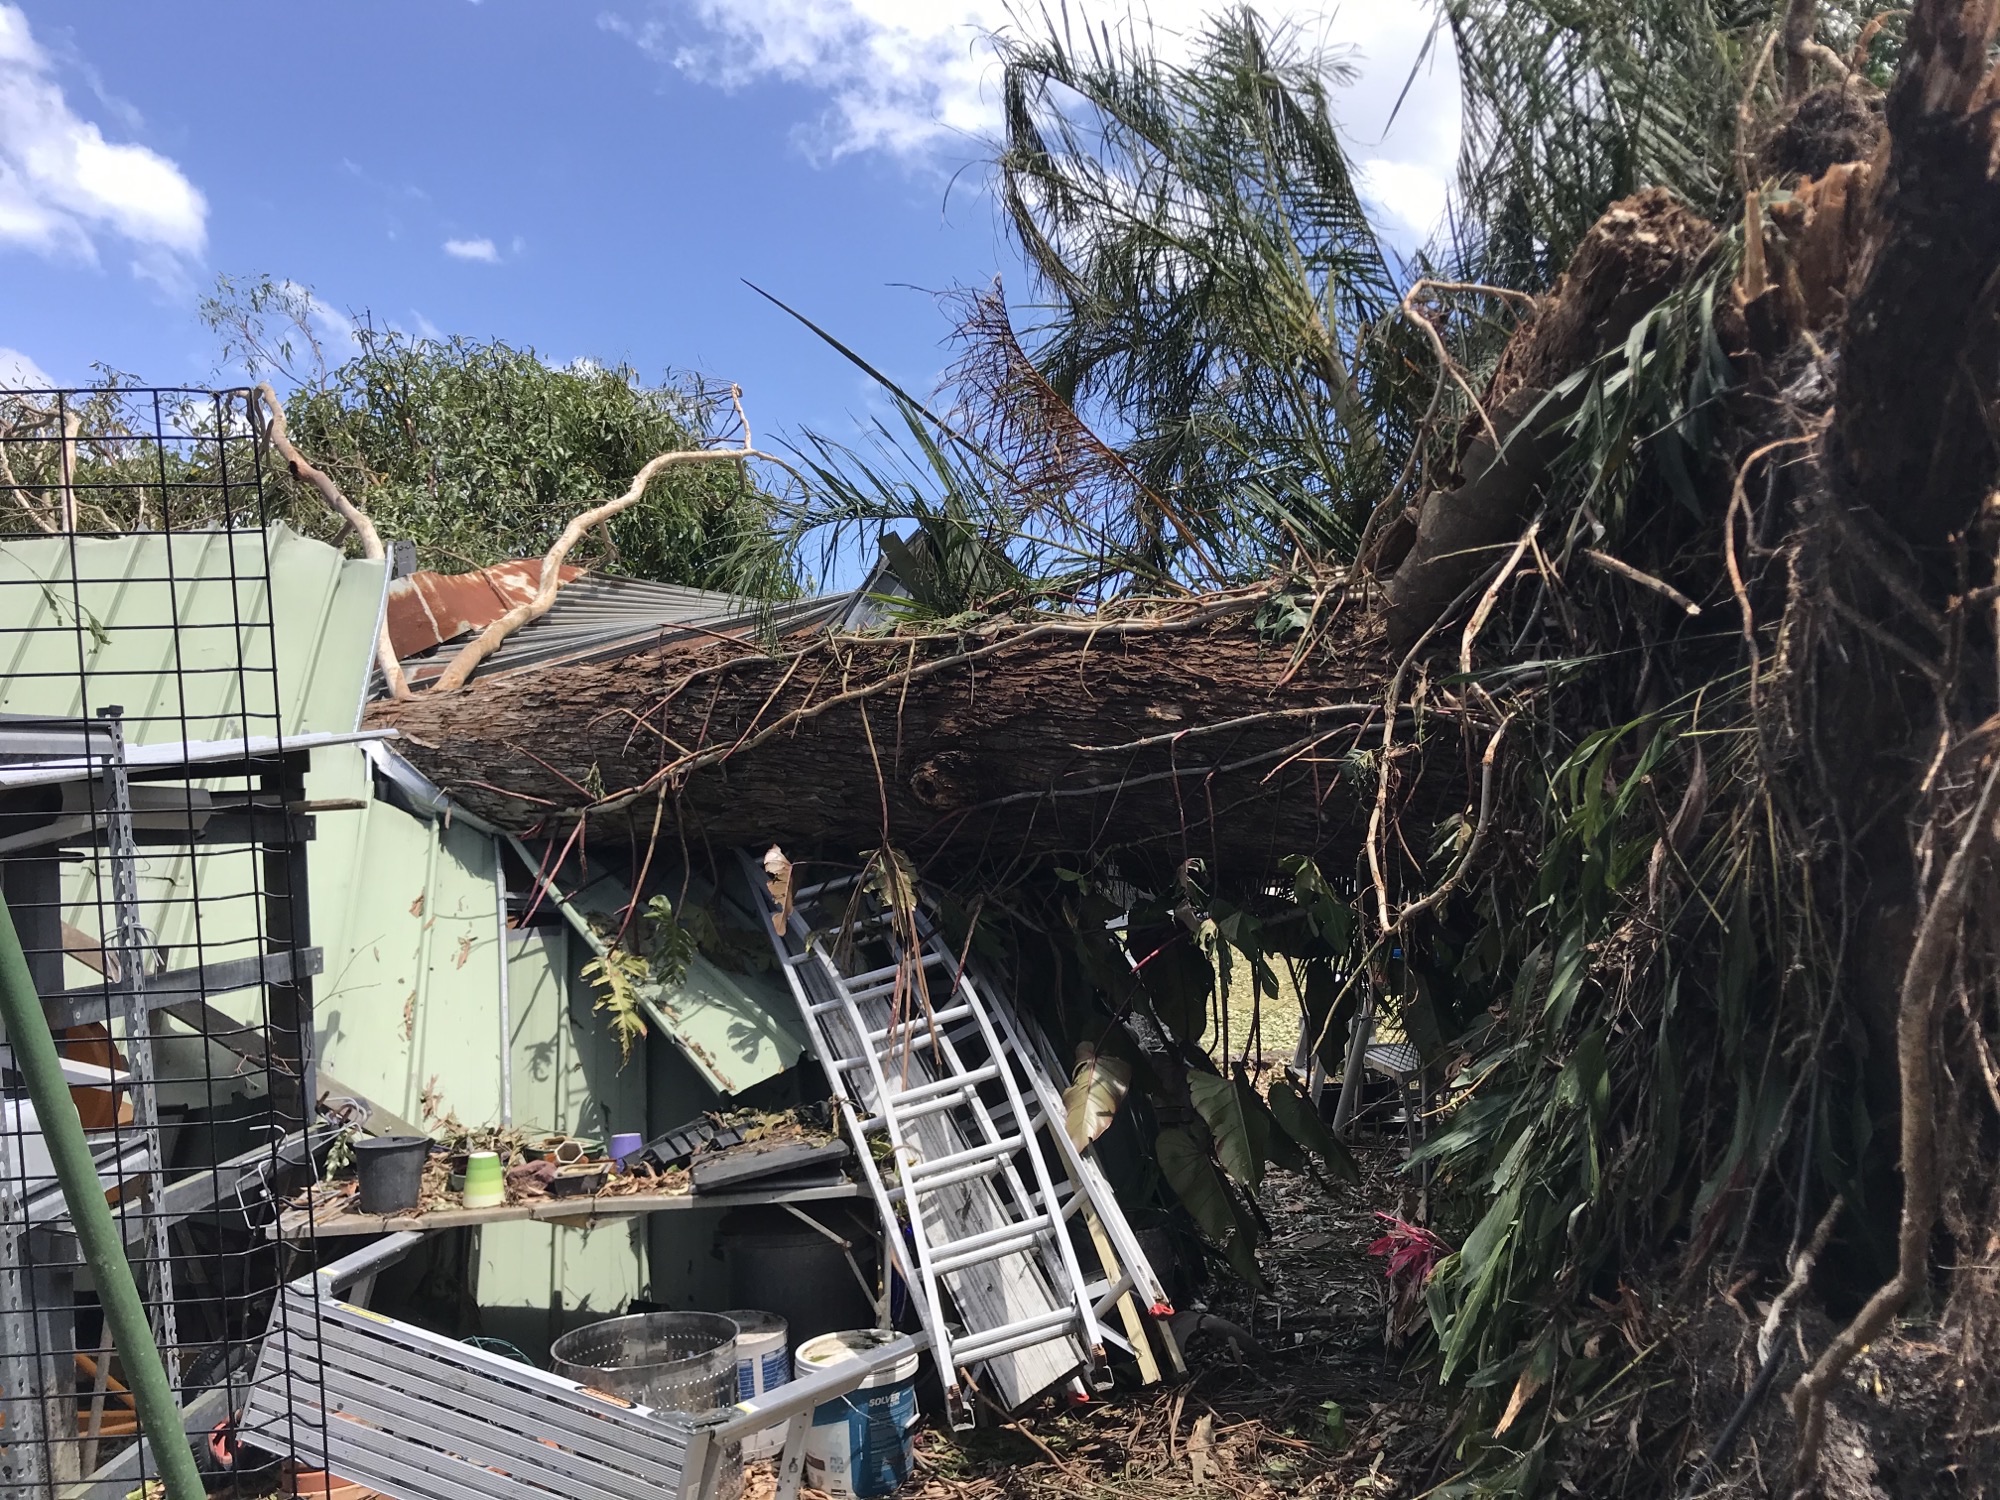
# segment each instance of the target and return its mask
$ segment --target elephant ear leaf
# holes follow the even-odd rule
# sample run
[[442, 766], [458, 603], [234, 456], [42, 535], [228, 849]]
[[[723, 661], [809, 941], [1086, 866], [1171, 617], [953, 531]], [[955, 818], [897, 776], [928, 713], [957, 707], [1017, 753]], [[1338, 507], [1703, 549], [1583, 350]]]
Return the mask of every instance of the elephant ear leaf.
[[1246, 1114], [1252, 1125], [1253, 1133], [1261, 1143], [1266, 1159], [1270, 1164], [1300, 1175], [1306, 1175], [1310, 1170], [1305, 1150], [1277, 1121], [1273, 1112], [1248, 1075], [1242, 1064], [1238, 1063], [1232, 1068], [1232, 1075]]
[[1162, 1174], [1203, 1233], [1219, 1244], [1229, 1240], [1238, 1225], [1225, 1183], [1208, 1154], [1187, 1131], [1172, 1127], [1159, 1130], [1156, 1143], [1157, 1159]]
[[1213, 963], [1185, 927], [1175, 923], [1158, 923], [1148, 926], [1135, 926], [1128, 939], [1140, 984], [1155, 1017], [1177, 1039], [1190, 1046], [1197, 1046], [1207, 1025], [1215, 975]]
[[1236, 1199], [1208, 1151], [1186, 1130], [1171, 1127], [1160, 1130], [1155, 1147], [1160, 1170], [1206, 1238], [1222, 1247], [1226, 1261], [1247, 1284], [1260, 1288], [1264, 1285], [1256, 1259], [1257, 1223]]
[[1351, 1183], [1359, 1182], [1359, 1172], [1351, 1155], [1323, 1121], [1311, 1099], [1289, 1078], [1281, 1076], [1273, 1080], [1268, 1091], [1268, 1104], [1278, 1127], [1294, 1141], [1317, 1157], [1330, 1177]]
[[1084, 1042], [1077, 1047], [1076, 1066], [1071, 1083], [1064, 1091], [1065, 1123], [1069, 1138], [1079, 1151], [1085, 1150], [1109, 1128], [1130, 1087], [1133, 1071], [1128, 1063], [1099, 1051], [1092, 1043]]
[[1268, 1147], [1269, 1117], [1262, 1111], [1246, 1107], [1245, 1090], [1239, 1089], [1236, 1080], [1216, 1074], [1189, 1070], [1188, 1081], [1193, 1104], [1210, 1129], [1222, 1164], [1232, 1177], [1254, 1192], [1260, 1185]]

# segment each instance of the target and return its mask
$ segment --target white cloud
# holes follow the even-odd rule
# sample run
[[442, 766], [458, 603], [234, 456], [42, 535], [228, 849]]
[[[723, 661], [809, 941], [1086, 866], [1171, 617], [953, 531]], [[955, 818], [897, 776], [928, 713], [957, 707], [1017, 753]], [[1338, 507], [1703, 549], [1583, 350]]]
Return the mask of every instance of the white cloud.
[[0, 389], [38, 389], [51, 388], [57, 383], [28, 355], [10, 347], [0, 346]]
[[492, 264], [498, 264], [501, 259], [500, 252], [492, 239], [483, 237], [475, 239], [447, 239], [442, 247], [446, 254], [457, 259]]
[[[773, 79], [826, 95], [823, 117], [800, 128], [807, 152], [825, 160], [868, 150], [918, 160], [940, 152], [975, 153], [999, 128], [998, 68], [986, 35], [1017, 26], [1006, 0], [652, 0], [649, 10], [601, 13], [598, 24], [690, 79], [729, 90]], [[1361, 78], [1335, 98], [1358, 154], [1372, 155], [1370, 175], [1385, 209], [1397, 217], [1422, 212], [1427, 194], [1441, 204], [1458, 144], [1458, 101], [1448, 42], [1441, 37], [1390, 128], [1395, 101], [1433, 26], [1433, 8], [1423, 0], [1367, 0], [1332, 14], [1303, 0], [1275, 0], [1260, 7], [1267, 19], [1298, 27], [1314, 39], [1355, 49]], [[1159, 52], [1185, 56], [1190, 39], [1227, 0], [1138, 0], [1136, 7]], [[1125, 24], [1131, 12], [1125, 0], [1072, 0], [1066, 11], [1071, 20]]]
[[284, 290], [294, 301], [329, 363], [338, 363], [360, 352], [356, 320], [322, 298], [310, 287], [292, 280], [282, 282]]
[[1383, 210], [1418, 239], [1427, 238], [1442, 222], [1447, 204], [1448, 181], [1432, 164], [1373, 157], [1357, 165], [1357, 183], [1365, 201], [1375, 209]]
[[17, 245], [45, 255], [66, 255], [95, 263], [98, 239], [107, 234], [127, 240], [135, 250], [134, 272], [159, 282], [174, 279], [181, 262], [201, 255], [205, 242], [206, 202], [174, 162], [142, 145], [106, 141], [98, 125], [77, 116], [54, 77], [51, 58], [33, 39], [26, 16], [17, 5], [0, 4], [0, 245]]

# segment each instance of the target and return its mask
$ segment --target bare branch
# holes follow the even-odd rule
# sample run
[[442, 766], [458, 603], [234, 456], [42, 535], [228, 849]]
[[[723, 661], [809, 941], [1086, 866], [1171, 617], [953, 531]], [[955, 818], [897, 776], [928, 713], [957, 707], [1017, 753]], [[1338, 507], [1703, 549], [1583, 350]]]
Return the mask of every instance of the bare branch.
[[1645, 573], [1616, 557], [1595, 549], [1583, 548], [1582, 556], [1607, 571], [1656, 592], [1680, 608], [1690, 617], [1699, 616], [1702, 608], [1677, 589], [1655, 576]]
[[82, 415], [71, 407], [64, 412], [58, 452], [59, 458], [62, 530], [73, 532], [76, 528], [77, 514], [75, 487], [77, 440], [82, 428]]
[[[624, 494], [584, 511], [572, 519], [543, 559], [536, 597], [512, 609], [488, 625], [480, 635], [460, 649], [430, 691], [451, 693], [464, 686], [478, 666], [493, 655], [515, 631], [549, 613], [562, 587], [561, 571], [565, 557], [591, 528], [608, 521], [640, 501], [653, 479], [669, 468], [706, 463], [759, 460], [790, 468], [782, 460], [749, 446], [750, 430], [746, 417], [743, 421], [744, 445], [733, 449], [679, 450], [658, 454], [640, 469]], [[732, 399], [741, 418], [740, 388], [732, 386]]]
[[[0, 482], [10, 493], [19, 507], [44, 534], [56, 534], [59, 529], [56, 524], [38, 510], [27, 494], [27, 487], [20, 482], [11, 463], [9, 440], [20, 430], [22, 423], [0, 425]], [[18, 404], [31, 414], [39, 416], [38, 410], [24, 400]]]
[[[383, 562], [387, 553], [371, 520], [343, 494], [334, 480], [309, 462], [290, 441], [282, 405], [269, 383], [260, 383], [253, 392], [253, 401], [261, 401], [267, 411], [266, 437], [286, 461], [290, 473], [310, 484], [334, 512], [357, 534], [365, 559]], [[412, 694], [393, 648], [385, 621], [378, 634], [377, 659], [392, 698], [407, 699]]]
[[1456, 360], [1452, 358], [1434, 324], [1413, 305], [1419, 292], [1433, 283], [1419, 281], [1401, 301], [1399, 308], [1401, 314], [1425, 333], [1442, 368], [1465, 395], [1478, 418], [1488, 439], [1496, 449], [1501, 448], [1501, 440], [1492, 421]]

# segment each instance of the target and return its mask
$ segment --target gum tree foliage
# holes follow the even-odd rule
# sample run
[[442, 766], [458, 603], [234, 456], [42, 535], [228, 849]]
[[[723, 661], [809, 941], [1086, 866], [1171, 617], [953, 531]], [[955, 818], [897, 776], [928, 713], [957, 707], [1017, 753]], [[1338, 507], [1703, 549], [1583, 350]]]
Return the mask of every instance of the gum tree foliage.
[[[349, 331], [355, 353], [333, 362], [319, 331], [327, 316], [305, 288], [266, 277], [241, 282], [224, 277], [202, 311], [223, 339], [225, 360], [290, 386], [284, 402], [292, 440], [369, 512], [385, 538], [414, 541], [423, 566], [458, 572], [544, 552], [573, 515], [625, 489], [633, 474], [657, 453], [691, 448], [735, 425], [727, 394], [688, 378], [652, 384], [627, 365], [551, 364], [529, 347], [459, 336], [420, 337], [360, 320]], [[787, 592], [789, 579], [770, 529], [771, 499], [738, 465], [704, 465], [660, 476], [645, 499], [587, 538], [572, 559], [600, 570], [673, 583], [763, 595]], [[287, 496], [288, 513], [319, 535], [332, 530], [310, 494]]]

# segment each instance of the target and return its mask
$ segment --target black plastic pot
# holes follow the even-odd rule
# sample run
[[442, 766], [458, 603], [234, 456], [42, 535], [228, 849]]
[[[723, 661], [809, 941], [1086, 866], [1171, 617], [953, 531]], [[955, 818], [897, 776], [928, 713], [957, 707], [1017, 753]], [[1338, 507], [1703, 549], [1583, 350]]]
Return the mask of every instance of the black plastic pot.
[[359, 1211], [370, 1214], [393, 1214], [415, 1208], [419, 1200], [423, 1173], [430, 1145], [428, 1138], [416, 1136], [391, 1136], [356, 1140], [352, 1146], [359, 1187]]

